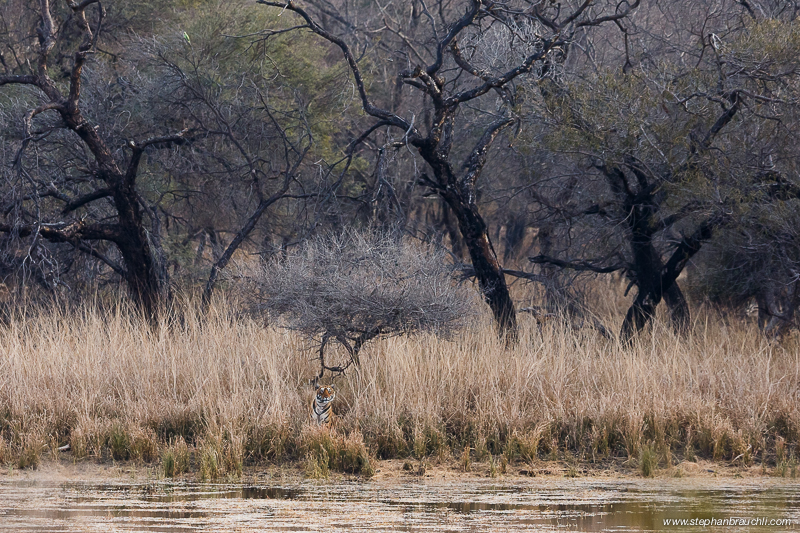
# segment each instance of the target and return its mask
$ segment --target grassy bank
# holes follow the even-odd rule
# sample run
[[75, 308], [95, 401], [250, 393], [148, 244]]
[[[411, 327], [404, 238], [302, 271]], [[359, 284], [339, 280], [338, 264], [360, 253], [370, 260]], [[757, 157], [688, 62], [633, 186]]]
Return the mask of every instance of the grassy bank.
[[324, 476], [331, 470], [371, 475], [375, 458], [405, 458], [428, 461], [455, 459], [466, 471], [475, 461], [492, 465], [491, 471], [501, 472], [508, 464], [554, 460], [582, 464], [621, 458], [648, 474], [684, 459], [703, 458], [741, 466], [759, 465], [779, 475], [795, 471], [800, 419], [800, 354], [791, 340], [781, 344], [764, 340], [755, 328], [744, 324], [732, 325], [712, 316], [700, 318], [687, 338], [680, 338], [659, 326], [628, 349], [589, 330], [576, 331], [550, 323], [539, 333], [534, 323], [524, 323], [520, 345], [506, 350], [498, 343], [488, 320], [448, 341], [429, 336], [383, 340], [364, 349], [361, 368], [336, 379], [338, 424], [335, 433], [311, 427], [308, 412], [313, 390], [308, 381], [318, 369], [312, 355], [295, 335], [248, 319], [231, 319], [229, 309], [219, 308], [203, 324], [190, 318], [180, 326], [153, 330], [122, 313], [103, 314], [89, 310], [69, 316], [52, 311], [15, 319], [0, 329], [0, 463], [26, 469], [59, 454], [57, 447], [70, 444], [70, 457], [141, 461], [159, 464], [167, 476], [190, 470], [205, 479], [240, 476], [243, 465], [300, 460], [310, 476]]

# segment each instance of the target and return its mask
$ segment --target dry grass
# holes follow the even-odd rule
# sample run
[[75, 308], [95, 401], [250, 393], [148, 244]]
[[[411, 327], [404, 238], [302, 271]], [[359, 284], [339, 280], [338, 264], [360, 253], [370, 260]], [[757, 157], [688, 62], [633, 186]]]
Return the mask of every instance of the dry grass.
[[313, 391], [308, 383], [317, 365], [293, 334], [246, 319], [232, 319], [223, 306], [202, 323], [188, 316], [180, 326], [153, 330], [120, 311], [104, 314], [95, 310], [69, 316], [53, 311], [13, 319], [0, 333], [0, 463], [34, 468], [42, 457], [69, 442], [73, 456], [167, 462], [164, 475], [177, 475], [189, 469], [208, 479], [239, 476], [243, 465], [266, 461], [305, 460], [311, 475], [324, 476], [326, 468], [368, 475], [373, 468], [370, 458], [460, 458], [465, 471], [473, 461], [490, 462], [492, 472], [504, 471], [507, 463], [558, 460], [597, 462], [616, 457], [628, 459], [646, 475], [681, 458], [701, 457], [743, 465], [762, 463], [779, 472], [794, 473], [800, 423], [800, 353], [791, 339], [781, 344], [765, 341], [753, 327], [743, 324], [732, 326], [714, 315], [704, 316], [685, 339], [659, 326], [628, 349], [586, 330], [576, 332], [549, 323], [540, 334], [534, 325], [525, 324], [519, 346], [505, 350], [486, 321], [448, 341], [425, 335], [379, 341], [364, 350], [360, 371], [336, 379], [338, 427], [329, 436], [310, 426], [308, 410]]

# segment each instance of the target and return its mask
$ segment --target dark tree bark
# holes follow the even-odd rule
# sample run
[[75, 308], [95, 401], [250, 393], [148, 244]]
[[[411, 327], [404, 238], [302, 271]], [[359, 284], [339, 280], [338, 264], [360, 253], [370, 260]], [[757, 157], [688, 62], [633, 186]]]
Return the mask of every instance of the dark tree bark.
[[724, 222], [726, 217], [722, 215], [715, 215], [701, 223], [692, 235], [684, 238], [674, 251], [664, 267], [655, 271], [637, 272], [637, 279], [643, 273], [646, 280], [642, 283], [638, 283], [639, 291], [623, 322], [620, 335], [622, 340], [628, 342], [637, 333], [654, 317], [656, 308], [664, 296], [675, 284], [678, 277], [692, 256], [698, 252], [704, 242], [711, 238], [714, 229]]

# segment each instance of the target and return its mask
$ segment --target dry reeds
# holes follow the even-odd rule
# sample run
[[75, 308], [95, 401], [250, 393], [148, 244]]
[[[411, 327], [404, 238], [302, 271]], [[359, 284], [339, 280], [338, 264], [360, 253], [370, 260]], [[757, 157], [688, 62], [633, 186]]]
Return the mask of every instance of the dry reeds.
[[43, 454], [69, 443], [75, 457], [163, 462], [165, 475], [174, 476], [191, 469], [208, 479], [240, 476], [243, 465], [267, 461], [304, 460], [312, 475], [325, 476], [327, 469], [370, 474], [374, 458], [460, 458], [465, 471], [473, 461], [489, 461], [495, 476], [510, 463], [558, 459], [601, 461], [611, 458], [631, 459], [646, 475], [681, 458], [698, 457], [744, 465], [759, 462], [788, 474], [795, 471], [800, 415], [800, 355], [795, 346], [766, 341], [753, 326], [728, 324], [710, 314], [683, 339], [658, 326], [628, 348], [588, 330], [574, 331], [557, 323], [524, 329], [518, 346], [506, 349], [489, 323], [460, 332], [449, 342], [428, 334], [382, 340], [365, 349], [360, 368], [336, 379], [338, 427], [330, 433], [310, 427], [309, 408], [313, 390], [307, 382], [318, 370], [312, 356], [292, 333], [267, 327], [249, 318], [232, 318], [222, 306], [201, 322], [185, 312], [181, 321], [155, 329], [120, 311], [103, 314], [95, 309], [71, 315], [54, 311], [11, 319], [0, 333], [0, 462], [35, 468]]

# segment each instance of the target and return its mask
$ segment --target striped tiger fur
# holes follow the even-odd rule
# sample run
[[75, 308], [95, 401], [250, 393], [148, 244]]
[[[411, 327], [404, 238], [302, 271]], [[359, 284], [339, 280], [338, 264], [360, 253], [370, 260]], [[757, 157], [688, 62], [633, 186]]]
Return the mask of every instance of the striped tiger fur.
[[327, 386], [322, 386], [316, 385], [316, 395], [312, 403], [312, 419], [319, 425], [329, 425], [332, 423], [334, 416], [332, 409], [332, 403], [335, 398], [335, 389], [333, 385]]

